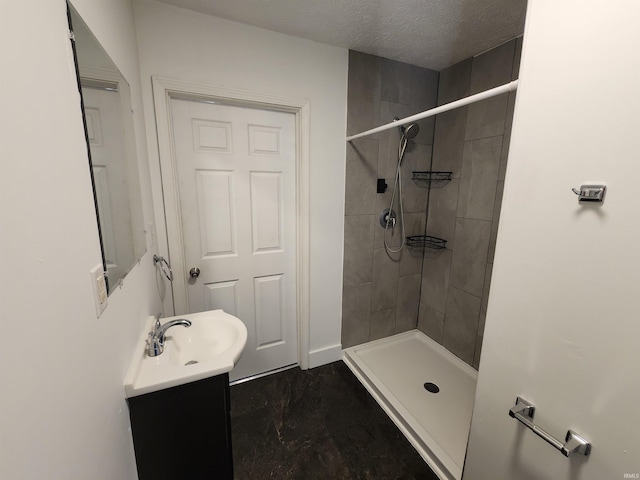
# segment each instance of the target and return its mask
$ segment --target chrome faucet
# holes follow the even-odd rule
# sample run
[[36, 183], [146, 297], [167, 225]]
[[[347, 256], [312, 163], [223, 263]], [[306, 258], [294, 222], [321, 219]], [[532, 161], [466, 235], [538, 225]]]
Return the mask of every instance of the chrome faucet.
[[192, 323], [190, 320], [184, 319], [180, 319], [172, 320], [163, 324], [160, 323], [160, 313], [156, 317], [153, 330], [149, 333], [148, 348], [147, 352], [149, 357], [154, 357], [163, 353], [166, 331], [170, 328], [177, 325], [181, 325], [186, 327], [190, 327]]

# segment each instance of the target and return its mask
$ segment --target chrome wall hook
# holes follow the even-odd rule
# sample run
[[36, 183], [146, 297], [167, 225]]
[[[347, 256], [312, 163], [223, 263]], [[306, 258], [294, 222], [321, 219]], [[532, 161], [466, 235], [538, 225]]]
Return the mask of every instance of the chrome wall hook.
[[606, 185], [581, 185], [580, 189], [572, 188], [572, 190], [578, 197], [579, 202], [589, 202], [602, 203], [606, 192]]

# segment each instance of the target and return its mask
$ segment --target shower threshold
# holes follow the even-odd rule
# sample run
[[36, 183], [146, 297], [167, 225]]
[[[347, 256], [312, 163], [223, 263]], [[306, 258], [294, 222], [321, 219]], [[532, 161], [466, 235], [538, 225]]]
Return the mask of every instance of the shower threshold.
[[435, 473], [443, 480], [460, 480], [465, 456], [477, 381], [477, 371], [418, 330], [407, 332], [346, 349], [343, 353], [343, 360], [403, 433]]

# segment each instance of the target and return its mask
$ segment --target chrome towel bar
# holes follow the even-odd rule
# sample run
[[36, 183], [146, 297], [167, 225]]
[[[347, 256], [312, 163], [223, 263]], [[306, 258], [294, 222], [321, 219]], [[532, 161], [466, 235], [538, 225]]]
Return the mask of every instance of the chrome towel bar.
[[521, 397], [517, 397], [515, 405], [509, 411], [509, 415], [517, 420], [531, 430], [537, 435], [562, 453], [564, 456], [569, 457], [572, 453], [577, 453], [588, 456], [591, 450], [591, 443], [586, 439], [572, 430], [568, 430], [565, 439], [565, 443], [563, 443], [541, 428], [536, 425], [532, 422], [535, 410], [535, 406]]

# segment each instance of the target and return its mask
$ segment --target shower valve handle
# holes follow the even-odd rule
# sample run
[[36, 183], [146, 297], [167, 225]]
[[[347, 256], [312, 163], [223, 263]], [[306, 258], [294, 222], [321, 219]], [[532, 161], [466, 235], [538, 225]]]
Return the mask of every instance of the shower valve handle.
[[384, 209], [381, 213], [379, 217], [379, 222], [382, 228], [389, 228], [394, 229], [396, 224], [396, 215], [394, 211], [389, 209]]

